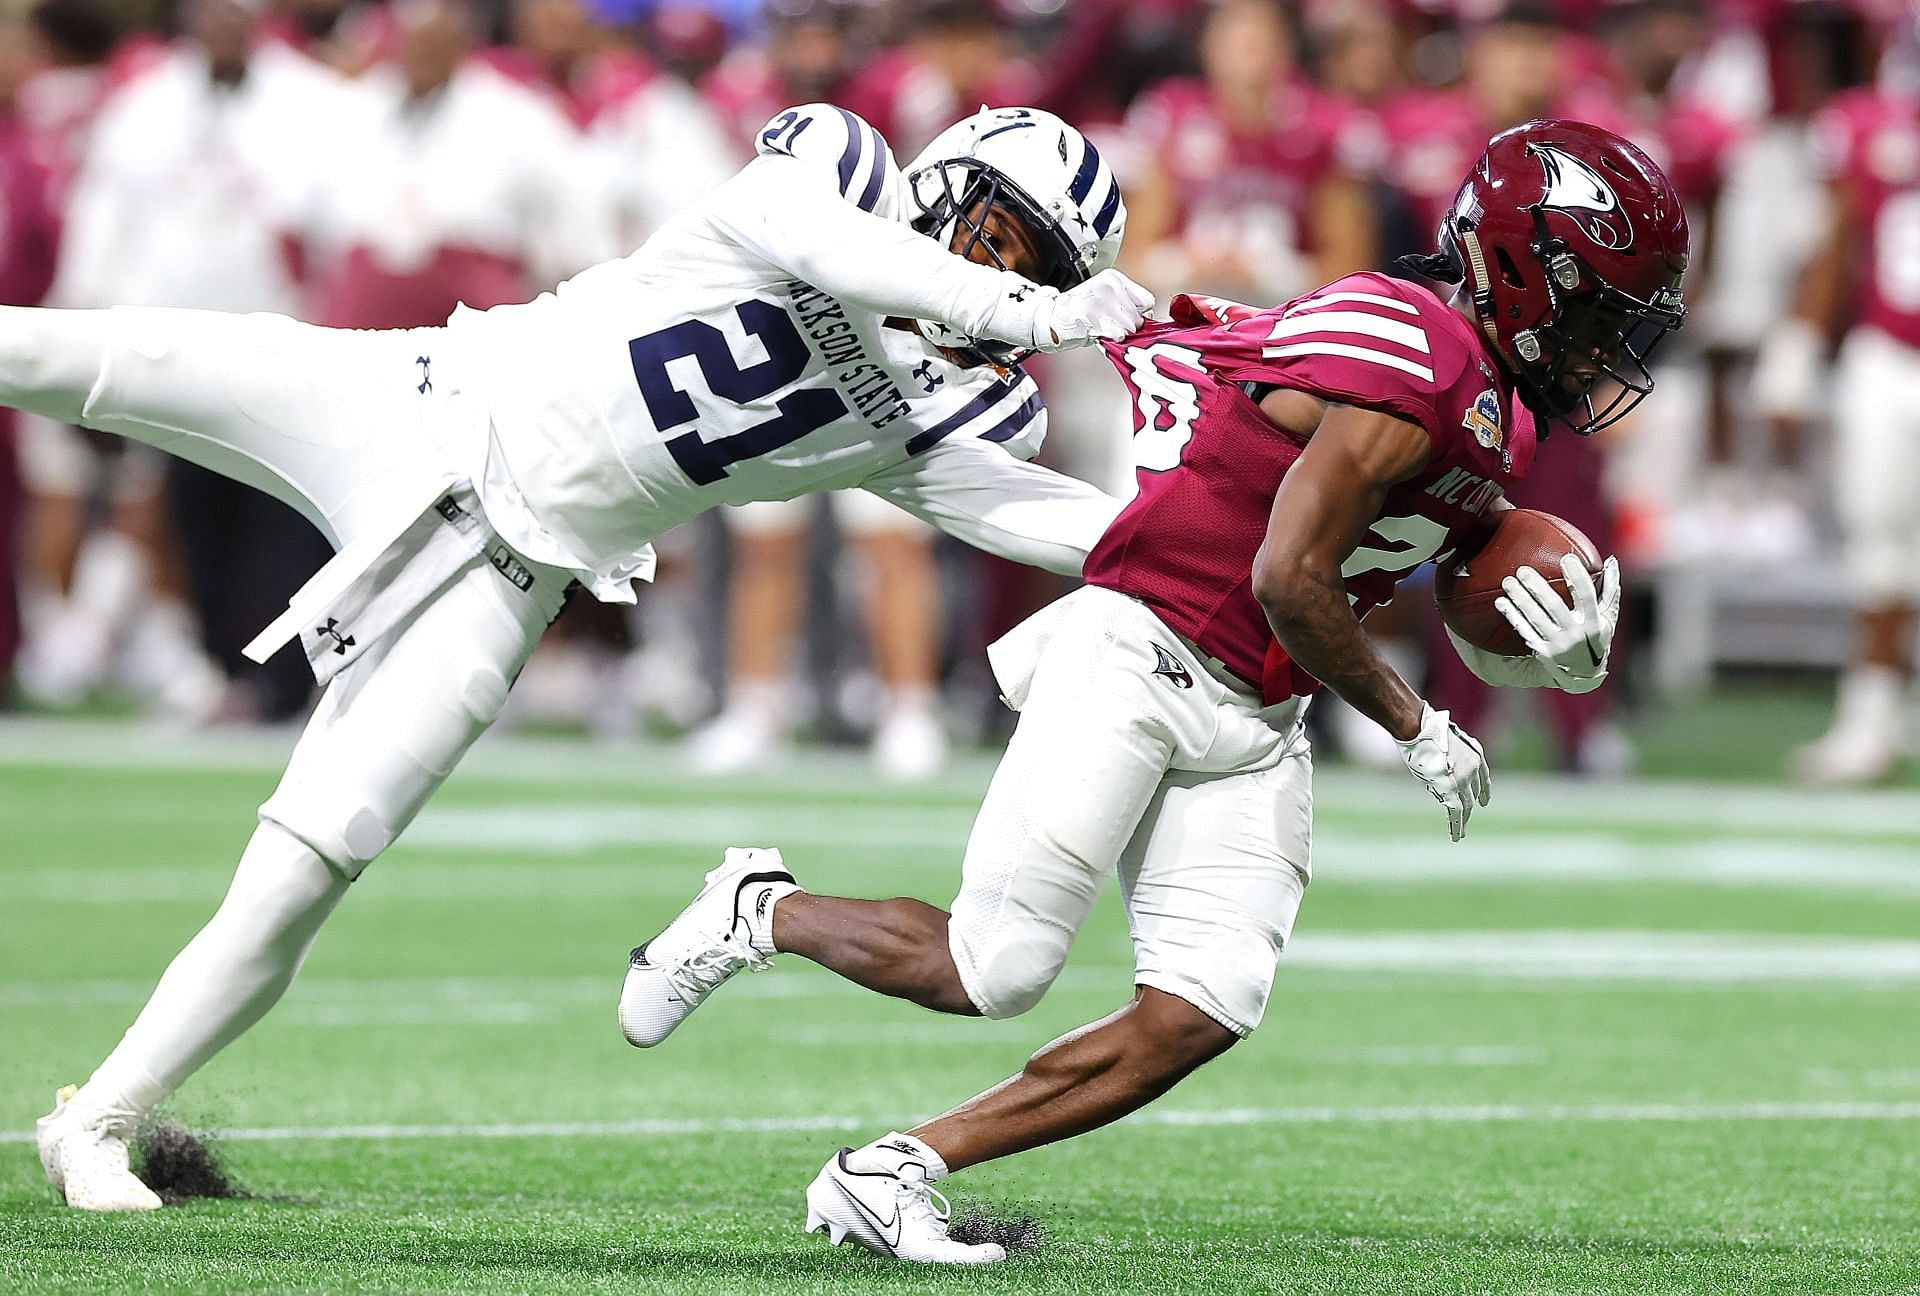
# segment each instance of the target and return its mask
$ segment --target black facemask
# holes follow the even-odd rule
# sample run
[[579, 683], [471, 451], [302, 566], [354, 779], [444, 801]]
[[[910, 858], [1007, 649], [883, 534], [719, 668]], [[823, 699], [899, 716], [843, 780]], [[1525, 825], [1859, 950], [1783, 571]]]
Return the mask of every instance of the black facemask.
[[[1685, 312], [1677, 279], [1648, 300], [1638, 299], [1595, 276], [1557, 239], [1544, 238], [1532, 248], [1545, 270], [1552, 309], [1549, 322], [1516, 337], [1517, 385], [1523, 400], [1540, 418], [1563, 423], [1582, 436], [1617, 423], [1642, 401], [1656, 385], [1649, 361], [1663, 338], [1683, 325]], [[1538, 349], [1535, 358], [1524, 353], [1529, 344]], [[1578, 372], [1590, 368], [1591, 377]]]
[[[955, 159], [927, 168], [908, 178], [918, 200], [924, 176], [931, 172], [939, 181], [939, 190], [911, 224], [921, 233], [950, 240], [956, 230], [964, 236], [951, 251], [971, 260], [976, 249], [984, 247], [990, 264], [1002, 270], [1010, 270], [985, 225], [990, 214], [998, 210], [1010, 214], [1028, 231], [1042, 258], [1042, 267], [1027, 276], [1039, 283], [1065, 292], [1087, 279], [1076, 246], [1028, 195], [997, 169], [972, 159]], [[1033, 352], [996, 342], [978, 341], [958, 351], [969, 361], [1011, 368]], [[965, 185], [957, 192], [953, 183], [953, 169], [965, 171]]]

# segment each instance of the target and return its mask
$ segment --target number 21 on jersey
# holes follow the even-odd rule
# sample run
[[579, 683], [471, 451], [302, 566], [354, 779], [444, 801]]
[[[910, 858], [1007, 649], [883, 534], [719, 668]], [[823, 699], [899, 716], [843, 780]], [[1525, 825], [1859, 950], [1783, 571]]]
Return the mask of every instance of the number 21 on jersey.
[[[692, 359], [712, 397], [737, 406], [765, 399], [801, 378], [810, 359], [807, 344], [785, 310], [771, 303], [751, 298], [735, 307], [743, 331], [762, 343], [767, 359], [743, 366], [736, 358], [725, 332], [699, 319], [688, 320], [629, 341], [629, 353], [635, 378], [655, 425], [662, 433], [701, 421], [701, 412], [693, 397], [668, 371], [670, 362]], [[840, 419], [848, 409], [836, 390], [802, 387], [783, 396], [774, 405], [775, 416], [731, 434], [704, 440], [697, 428], [670, 438], [665, 445], [680, 468], [697, 485], [711, 485], [727, 478], [729, 465], [770, 453]]]

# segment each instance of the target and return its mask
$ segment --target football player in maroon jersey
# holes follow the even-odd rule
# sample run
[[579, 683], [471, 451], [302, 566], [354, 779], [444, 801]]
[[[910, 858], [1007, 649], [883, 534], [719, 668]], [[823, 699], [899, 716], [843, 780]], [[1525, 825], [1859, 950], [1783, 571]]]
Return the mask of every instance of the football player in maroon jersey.
[[[1118, 872], [1136, 951], [1135, 996], [1120, 1011], [1043, 1049], [1013, 1078], [932, 1121], [830, 1159], [808, 1191], [807, 1226], [901, 1259], [991, 1263], [1003, 1248], [951, 1239], [934, 1183], [954, 1170], [1084, 1133], [1142, 1107], [1258, 1025], [1309, 874], [1310, 759], [1301, 724], [1308, 697], [1323, 683], [1390, 732], [1415, 776], [1446, 808], [1454, 840], [1491, 789], [1480, 745], [1424, 702], [1371, 645], [1359, 619], [1421, 563], [1445, 559], [1480, 531], [1553, 423], [1586, 433], [1619, 419], [1652, 388], [1648, 352], [1684, 318], [1679, 285], [1689, 255], [1686, 220], [1669, 180], [1630, 142], [1586, 123], [1539, 120], [1495, 136], [1440, 225], [1441, 250], [1413, 266], [1436, 285], [1357, 273], [1274, 309], [1177, 296], [1171, 316], [1108, 348], [1135, 398], [1139, 493], [1090, 553], [1084, 587], [1031, 618], [989, 650], [1000, 687], [1021, 718], [974, 826], [951, 914], [916, 900], [857, 901], [802, 892], [774, 850], [735, 852], [686, 912], [643, 949], [649, 967], [673, 966], [671, 1003], [621, 1004], [660, 1039], [738, 969], [797, 953], [865, 987], [943, 1012], [1001, 1018], [1029, 1010], [1051, 985], [1106, 879]], [[1532, 652], [1515, 659], [1457, 646], [1490, 683], [1588, 690], [1604, 679], [1620, 591], [1612, 559], [1598, 585], [1569, 560], [1570, 604], [1533, 571], [1507, 583], [1502, 608]]]
[[[1820, 411], [1821, 373], [1830, 341], [1845, 332], [1831, 384], [1835, 502], [1844, 542], [1846, 585], [1853, 604], [1855, 643], [1827, 733], [1794, 754], [1795, 772], [1807, 783], [1835, 786], [1863, 786], [1890, 778], [1908, 754], [1914, 674], [1913, 641], [1920, 618], [1920, 524], [1911, 501], [1920, 472], [1920, 427], [1911, 398], [1920, 375], [1920, 93], [1895, 81], [1884, 88], [1846, 92], [1831, 103], [1815, 122], [1818, 151], [1828, 188], [1827, 225], [1821, 245], [1801, 277], [1792, 314], [1773, 329], [1755, 364], [1754, 397], [1761, 410], [1793, 431]], [[1910, 49], [1920, 44], [1920, 19], [1908, 18], [1903, 30]]]

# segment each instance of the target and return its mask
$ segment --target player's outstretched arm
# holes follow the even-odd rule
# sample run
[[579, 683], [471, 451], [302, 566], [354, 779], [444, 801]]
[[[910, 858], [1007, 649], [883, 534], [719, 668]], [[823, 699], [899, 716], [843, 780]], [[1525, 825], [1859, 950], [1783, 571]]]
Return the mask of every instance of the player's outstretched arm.
[[1008, 560], [1079, 578], [1089, 552], [1124, 506], [1124, 501], [1081, 480], [1015, 457], [998, 445], [970, 437], [951, 439], [862, 483], [863, 487], [971, 546]]
[[1487, 804], [1491, 786], [1480, 745], [1427, 704], [1381, 655], [1353, 612], [1341, 570], [1379, 516], [1387, 491], [1421, 471], [1431, 447], [1424, 429], [1394, 416], [1331, 404], [1296, 464], [1287, 472], [1273, 505], [1267, 536], [1255, 562], [1252, 585], [1278, 640], [1295, 662], [1389, 732], [1399, 742], [1409, 768], [1447, 808], [1451, 837], [1460, 841], [1473, 806]]
[[810, 104], [779, 113], [756, 140], [757, 158], [708, 198], [704, 213], [729, 239], [796, 278], [850, 304], [888, 317], [934, 320], [968, 336], [1046, 352], [1124, 335], [1136, 328], [1153, 298], [1114, 270], [1064, 293], [1033, 283], [1017, 273], [969, 261], [889, 214], [906, 202], [903, 183], [880, 134], [858, 116], [828, 104]]

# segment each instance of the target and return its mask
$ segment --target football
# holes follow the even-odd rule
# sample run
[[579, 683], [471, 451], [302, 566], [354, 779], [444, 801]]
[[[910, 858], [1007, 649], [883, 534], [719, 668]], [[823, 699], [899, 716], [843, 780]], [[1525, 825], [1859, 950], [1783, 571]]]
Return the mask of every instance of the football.
[[1445, 624], [1463, 640], [1483, 650], [1505, 656], [1520, 656], [1528, 652], [1524, 642], [1494, 605], [1503, 592], [1501, 583], [1525, 565], [1540, 571], [1559, 595], [1568, 598], [1567, 581], [1560, 568], [1564, 555], [1576, 555], [1592, 576], [1599, 577], [1602, 560], [1591, 540], [1564, 519], [1537, 510], [1517, 509], [1501, 512], [1478, 550], [1440, 565], [1435, 574], [1435, 598]]

